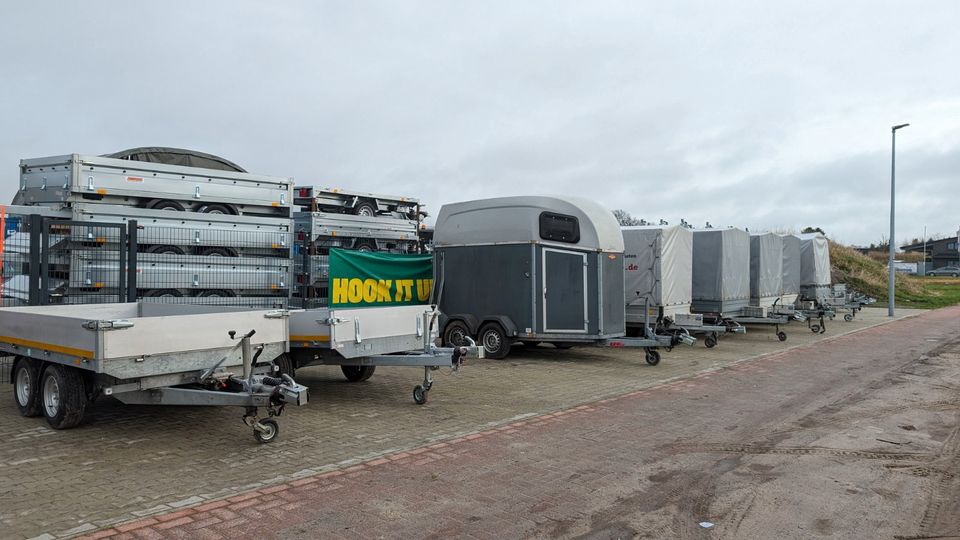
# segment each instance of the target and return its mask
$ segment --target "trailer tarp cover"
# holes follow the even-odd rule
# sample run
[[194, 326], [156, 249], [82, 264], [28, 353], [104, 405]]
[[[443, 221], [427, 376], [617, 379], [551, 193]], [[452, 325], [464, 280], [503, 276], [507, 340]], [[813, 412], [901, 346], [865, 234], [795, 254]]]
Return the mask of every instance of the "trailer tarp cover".
[[739, 228], [693, 230], [693, 256], [692, 295], [695, 304], [698, 300], [709, 301], [723, 301], [749, 299], [750, 295], [749, 270], [750, 258], [750, 238], [748, 233]]
[[798, 294], [800, 289], [801, 259], [801, 242], [798, 236], [790, 234], [786, 235], [782, 235], [783, 247], [783, 288], [782, 293], [785, 295]]
[[621, 228], [624, 241], [625, 291], [625, 300], [627, 305], [643, 305], [645, 298], [650, 306], [689, 305], [692, 300], [692, 270], [693, 236], [690, 230], [680, 226], [661, 227], [657, 226], [632, 226]]
[[760, 234], [752, 234], [750, 238], [750, 288], [751, 298], [757, 299], [761, 298], [776, 297], [781, 295], [783, 279], [782, 267], [783, 259], [783, 244], [781, 236], [771, 233], [762, 233]]
[[800, 286], [826, 286], [831, 284], [831, 277], [829, 247], [826, 237], [819, 233], [798, 235], [801, 241], [801, 263]]
[[329, 249], [329, 307], [359, 307], [426, 304], [429, 300], [432, 288], [433, 267], [431, 254], [402, 254], [376, 253], [337, 249]]
[[164, 147], [139, 147], [101, 156], [109, 158], [175, 165], [246, 173], [247, 171], [234, 163], [221, 157], [196, 151], [183, 149]]

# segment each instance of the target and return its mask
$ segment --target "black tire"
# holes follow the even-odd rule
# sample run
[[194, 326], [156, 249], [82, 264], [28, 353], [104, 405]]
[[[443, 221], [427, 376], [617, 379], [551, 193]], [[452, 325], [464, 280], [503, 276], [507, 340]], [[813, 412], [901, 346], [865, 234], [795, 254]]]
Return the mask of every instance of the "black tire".
[[560, 342], [558, 343], [553, 343], [553, 346], [558, 349], [562, 350], [566, 350], [570, 349], [574, 346], [572, 343]]
[[341, 366], [341, 370], [346, 379], [350, 382], [362, 382], [371, 378], [375, 371], [376, 366]]
[[464, 338], [467, 337], [472, 337], [467, 326], [463, 321], [458, 320], [454, 320], [447, 323], [443, 333], [443, 342], [446, 347], [454, 347], [465, 346], [468, 344]]
[[43, 372], [40, 393], [41, 408], [50, 426], [56, 429], [67, 429], [77, 426], [83, 419], [87, 400], [83, 378], [79, 370], [51, 363]]
[[214, 214], [227, 215], [236, 215], [237, 213], [233, 208], [228, 205], [220, 204], [206, 204], [201, 206], [196, 210], [200, 213]]
[[219, 289], [212, 289], [210, 290], [203, 290], [196, 295], [199, 297], [212, 297], [227, 298], [231, 298], [236, 296], [235, 292], [229, 290]]
[[237, 257], [238, 255], [236, 251], [229, 248], [221, 247], [203, 247], [196, 250], [197, 255], [204, 256], [233, 257]]
[[491, 322], [482, 326], [478, 335], [480, 343], [484, 348], [485, 357], [495, 359], [504, 359], [509, 353], [511, 345], [511, 340], [507, 337], [506, 333], [500, 324], [495, 322]]
[[814, 324], [810, 326], [810, 330], [815, 334], [820, 332], [820, 326], [816, 324]]
[[292, 358], [287, 354], [283, 354], [272, 360], [279, 370], [279, 374], [286, 374], [294, 378], [296, 369]]
[[36, 417], [43, 414], [39, 391], [40, 385], [40, 371], [36, 362], [22, 357], [17, 357], [13, 367], [12, 378], [14, 385], [14, 398], [21, 415], [25, 417]]
[[707, 336], [704, 340], [704, 344], [707, 348], [711, 348], [715, 347], [718, 343], [718, 341], [716, 337], [711, 335], [712, 336]]
[[375, 241], [366, 240], [362, 240], [357, 243], [354, 248], [357, 251], [371, 253], [377, 251], [377, 247]]
[[148, 291], [141, 296], [149, 298], [174, 297], [181, 297], [183, 296], [181, 292], [175, 289], [154, 289]]
[[658, 365], [661, 359], [659, 351], [652, 349], [646, 349], [645, 360], [649, 365], [654, 366]]
[[421, 385], [417, 385], [413, 391], [413, 399], [416, 404], [421, 405], [427, 403], [428, 399], [428, 390]]
[[183, 205], [176, 201], [168, 200], [155, 200], [148, 204], [147, 208], [157, 210], [180, 211], [186, 211]]
[[369, 217], [375, 217], [377, 214], [376, 209], [372, 203], [366, 202], [362, 202], [353, 207], [353, 212], [355, 215]]
[[785, 332], [781, 331], [776, 334], [779, 341], [784, 342], [787, 340], [787, 335]]
[[268, 418], [259, 421], [259, 423], [267, 429], [267, 433], [263, 433], [255, 429], [253, 433], [255, 438], [259, 443], [266, 444], [275, 441], [279, 435], [280, 431], [278, 423], [273, 418]]
[[170, 245], [155, 245], [147, 248], [146, 253], [157, 254], [182, 255], [186, 253], [179, 247]]
[[847, 322], [852, 322], [854, 318], [855, 317], [851, 314], [845, 314], [844, 316], [844, 320]]

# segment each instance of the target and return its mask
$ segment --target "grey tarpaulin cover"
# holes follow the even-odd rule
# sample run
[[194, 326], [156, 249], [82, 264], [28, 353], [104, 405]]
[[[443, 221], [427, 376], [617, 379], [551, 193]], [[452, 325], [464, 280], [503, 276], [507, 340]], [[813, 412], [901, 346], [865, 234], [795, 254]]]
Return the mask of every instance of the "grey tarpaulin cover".
[[625, 300], [627, 305], [642, 306], [645, 298], [650, 306], [689, 306], [692, 300], [692, 264], [693, 236], [690, 230], [680, 226], [631, 226], [622, 228], [624, 242], [625, 290]]
[[821, 233], [799, 235], [801, 242], [801, 263], [800, 286], [826, 286], [831, 284], [830, 259], [828, 241]]
[[700, 305], [702, 300], [708, 303], [715, 302], [725, 302], [733, 300], [749, 300], [750, 294], [749, 275], [750, 253], [750, 238], [748, 233], [740, 229], [728, 228], [726, 229], [702, 229], [693, 231], [693, 253], [692, 294], [694, 306]]
[[798, 294], [800, 287], [801, 259], [801, 242], [798, 236], [790, 234], [782, 235], [783, 245], [783, 288], [782, 293], [785, 295]]
[[240, 172], [247, 172], [242, 168], [226, 159], [213, 155], [191, 150], [165, 147], [139, 147], [101, 156], [110, 158], [184, 166]]
[[757, 305], [763, 306], [770, 305], [772, 300], [777, 298], [781, 295], [783, 280], [783, 241], [781, 236], [773, 233], [750, 234], [750, 292], [751, 300]]

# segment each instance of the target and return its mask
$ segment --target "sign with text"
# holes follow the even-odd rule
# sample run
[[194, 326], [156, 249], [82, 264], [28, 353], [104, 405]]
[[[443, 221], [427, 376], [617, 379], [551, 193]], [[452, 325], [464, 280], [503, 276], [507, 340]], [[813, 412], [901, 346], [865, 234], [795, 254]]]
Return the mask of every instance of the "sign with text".
[[358, 307], [426, 304], [430, 299], [433, 279], [432, 254], [396, 254], [364, 252], [336, 249], [331, 249], [329, 253], [329, 307]]

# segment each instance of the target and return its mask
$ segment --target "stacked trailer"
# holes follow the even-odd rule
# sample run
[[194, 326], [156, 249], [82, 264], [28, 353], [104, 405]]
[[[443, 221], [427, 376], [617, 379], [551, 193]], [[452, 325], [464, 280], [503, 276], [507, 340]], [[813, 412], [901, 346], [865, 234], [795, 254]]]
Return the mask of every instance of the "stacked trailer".
[[678, 337], [690, 334], [706, 334], [705, 343], [707, 347], [717, 346], [719, 334], [727, 331], [725, 326], [703, 324], [703, 315], [690, 313], [692, 298], [692, 266], [693, 236], [690, 230], [681, 226], [622, 226], [624, 249], [625, 317], [628, 335], [642, 332], [651, 319], [655, 322], [656, 334]]
[[623, 239], [617, 221], [609, 211], [588, 199], [541, 196], [520, 196], [471, 201], [445, 205], [438, 216], [434, 239], [435, 296], [443, 314], [442, 333], [445, 343], [457, 345], [472, 337], [484, 347], [487, 357], [506, 358], [513, 343], [537, 344], [550, 343], [561, 349], [576, 345], [597, 345], [615, 347], [645, 347], [647, 363], [654, 365], [660, 361], [659, 348], [677, 344], [670, 336], [657, 336], [651, 320], [643, 329], [643, 338], [625, 338]]
[[424, 214], [419, 199], [410, 197], [383, 195], [345, 190], [338, 188], [319, 188], [311, 186], [296, 187], [294, 203], [307, 212], [316, 212], [350, 214], [365, 217], [389, 217], [420, 222]]
[[[129, 280], [124, 274], [124, 256], [136, 267], [136, 297], [156, 302], [218, 304], [284, 308], [290, 295], [292, 235], [290, 229], [292, 179], [249, 174], [231, 162], [207, 154], [177, 149], [141, 148], [106, 156], [69, 155], [21, 161], [21, 185], [14, 202], [58, 212], [43, 231], [52, 244], [44, 259], [46, 294], [64, 303], [111, 302]], [[126, 255], [122, 246], [128, 234], [138, 250]]]

